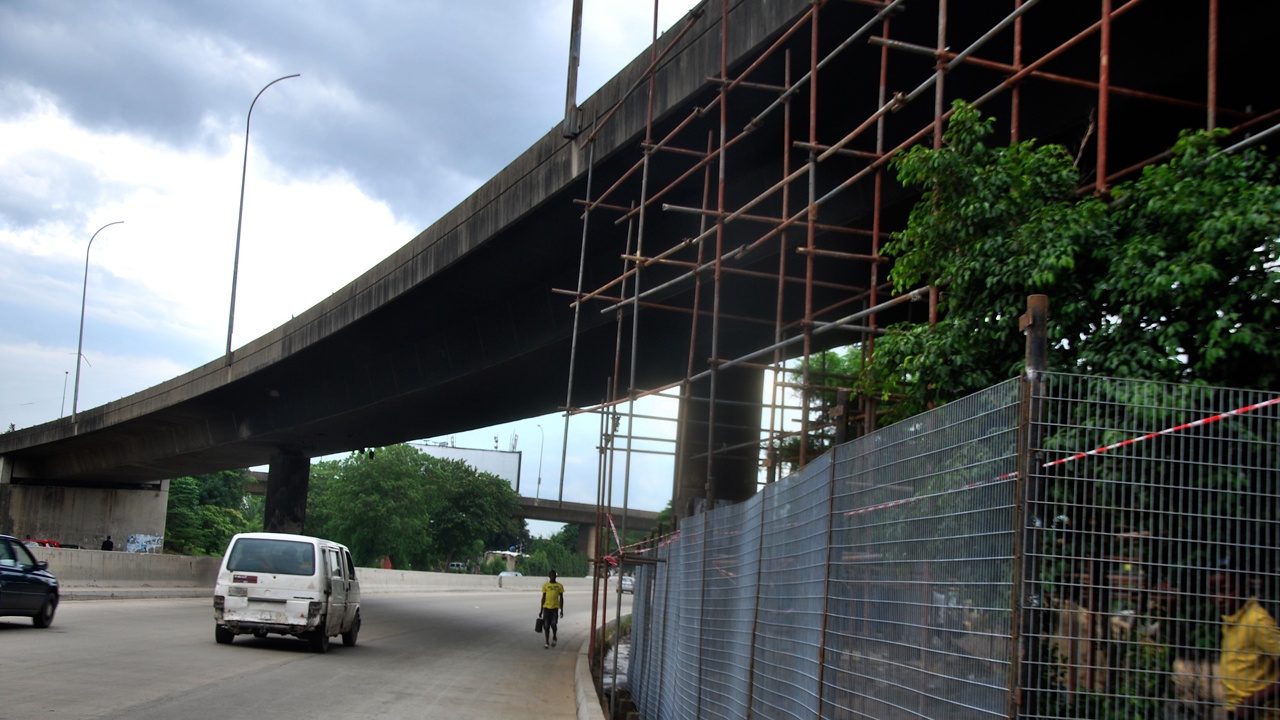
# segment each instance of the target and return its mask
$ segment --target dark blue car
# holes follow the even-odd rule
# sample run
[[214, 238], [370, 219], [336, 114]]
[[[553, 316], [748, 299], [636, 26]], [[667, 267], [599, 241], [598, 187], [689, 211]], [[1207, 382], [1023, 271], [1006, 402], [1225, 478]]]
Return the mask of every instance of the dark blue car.
[[59, 600], [59, 589], [57, 580], [48, 570], [46, 561], [37, 561], [26, 546], [15, 537], [0, 534], [0, 616], [20, 616], [31, 617], [34, 625], [39, 628], [48, 628], [52, 622]]

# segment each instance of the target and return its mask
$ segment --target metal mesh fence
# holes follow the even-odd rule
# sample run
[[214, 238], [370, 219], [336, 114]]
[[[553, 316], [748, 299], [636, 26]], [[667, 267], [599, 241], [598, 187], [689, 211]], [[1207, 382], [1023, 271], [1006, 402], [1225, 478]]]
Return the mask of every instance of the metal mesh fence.
[[1280, 633], [1275, 626], [1280, 589], [1276, 549], [1280, 544], [1280, 395], [1214, 388], [1046, 374], [1032, 388], [1014, 380], [846, 444], [738, 506], [718, 509], [684, 521], [679, 539], [645, 553], [657, 561], [637, 571], [631, 690], [643, 718], [1217, 718], [1279, 675]]
[[1015, 452], [1018, 415], [1017, 384], [1010, 382], [846, 445], [837, 451], [838, 479], [834, 511], [839, 530], [831, 546], [833, 582], [828, 639], [831, 663], [826, 676], [827, 717], [891, 718], [904, 717], [990, 717], [1007, 715]]
[[[1260, 685], [1232, 675], [1249, 674], [1245, 656], [1265, 648], [1221, 654], [1223, 638], [1240, 628], [1223, 619], [1240, 605], [1237, 599], [1221, 597], [1216, 580], [1231, 579], [1241, 597], [1256, 596], [1264, 609], [1278, 599], [1276, 547], [1280, 547], [1280, 397], [1227, 389], [1049, 375], [1035, 431], [1039, 436], [1028, 504], [1027, 576], [1036, 584], [1028, 588], [1027, 620], [1024, 717], [1211, 717]], [[1275, 608], [1269, 608], [1268, 619], [1248, 619], [1245, 631], [1270, 644], [1272, 679], [1280, 643], [1274, 627]]]

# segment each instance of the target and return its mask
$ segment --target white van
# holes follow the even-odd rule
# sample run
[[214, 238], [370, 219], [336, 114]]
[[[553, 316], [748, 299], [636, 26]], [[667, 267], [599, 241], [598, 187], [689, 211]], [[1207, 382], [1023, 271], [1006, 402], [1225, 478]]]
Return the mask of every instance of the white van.
[[331, 636], [341, 635], [344, 646], [355, 646], [360, 626], [360, 588], [349, 549], [338, 543], [308, 536], [276, 533], [244, 533], [233, 536], [223, 559], [214, 590], [215, 640], [221, 644], [231, 643], [237, 634], [252, 634], [257, 637], [275, 634], [291, 635], [307, 641], [316, 652], [327, 652]]

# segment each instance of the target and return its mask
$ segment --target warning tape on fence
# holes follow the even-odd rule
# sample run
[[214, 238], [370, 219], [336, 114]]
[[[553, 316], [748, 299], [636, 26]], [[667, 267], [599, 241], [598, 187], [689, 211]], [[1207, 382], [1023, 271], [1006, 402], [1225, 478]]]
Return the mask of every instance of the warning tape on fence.
[[609, 525], [613, 533], [614, 539], [618, 549], [601, 557], [601, 560], [610, 565], [618, 565], [624, 556], [633, 548], [639, 548], [634, 551], [637, 555], [645, 554], [651, 550], [663, 547], [679, 538], [680, 534], [678, 529], [657, 538], [649, 538], [626, 545], [622, 545], [612, 515], [607, 513]]
[[[1093, 456], [1097, 456], [1127, 446], [1194, 428], [1209, 425], [1225, 419], [1245, 414], [1274, 405], [1280, 405], [1280, 396], [1200, 419], [1167, 428], [1054, 460], [1041, 465], [1041, 470]], [[935, 493], [928, 495], [910, 497], [848, 511], [844, 516], [850, 516], [882, 510], [938, 496], [946, 493]], [[961, 489], [966, 490], [1014, 478], [1019, 474], [1013, 471], [982, 482], [970, 483]]]

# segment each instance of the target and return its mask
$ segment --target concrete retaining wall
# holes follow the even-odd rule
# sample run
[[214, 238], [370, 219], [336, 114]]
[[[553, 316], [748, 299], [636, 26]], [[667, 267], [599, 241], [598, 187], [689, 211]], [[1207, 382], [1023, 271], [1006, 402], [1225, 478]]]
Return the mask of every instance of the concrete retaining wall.
[[172, 555], [113, 552], [94, 550], [36, 547], [31, 549], [36, 558], [49, 562], [49, 568], [63, 585], [97, 587], [213, 587], [221, 558], [192, 557]]
[[[62, 585], [70, 587], [107, 587], [122, 588], [145, 587], [212, 588], [215, 582], [221, 558], [114, 552], [91, 550], [36, 547], [31, 549], [37, 559], [45, 560]], [[366, 568], [357, 568], [363, 592], [376, 593], [448, 591], [495, 591], [502, 590], [539, 592], [546, 577], [512, 577]], [[568, 590], [590, 590], [590, 578], [559, 578]]]
[[113, 537], [116, 548], [123, 549], [128, 536], [162, 537], [164, 533], [168, 495], [168, 480], [128, 489], [71, 488], [67, 487], [14, 485], [0, 482], [0, 508], [8, 508], [0, 519], [0, 532], [20, 537], [51, 538], [62, 544], [97, 549], [107, 535]]

